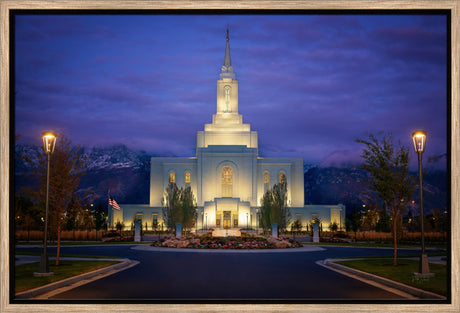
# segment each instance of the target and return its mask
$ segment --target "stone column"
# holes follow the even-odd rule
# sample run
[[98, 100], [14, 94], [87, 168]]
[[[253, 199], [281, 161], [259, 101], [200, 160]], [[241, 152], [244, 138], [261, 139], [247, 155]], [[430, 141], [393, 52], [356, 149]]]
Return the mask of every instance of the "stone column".
[[317, 222], [313, 223], [313, 242], [319, 243], [320, 239], [319, 234], [319, 224], [320, 223]]
[[273, 237], [277, 238], [278, 236], [278, 230], [277, 223], [272, 223], [272, 237]]
[[134, 241], [136, 242], [140, 242], [141, 240], [140, 228], [141, 226], [139, 221], [138, 221], [134, 223], [135, 230]]
[[181, 223], [176, 223], [176, 238], [181, 237], [182, 237], [182, 227]]

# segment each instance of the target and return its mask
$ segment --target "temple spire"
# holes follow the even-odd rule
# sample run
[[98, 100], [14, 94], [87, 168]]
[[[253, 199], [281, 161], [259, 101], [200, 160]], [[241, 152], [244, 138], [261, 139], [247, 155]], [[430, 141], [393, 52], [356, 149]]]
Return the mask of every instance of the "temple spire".
[[230, 51], [229, 36], [229, 28], [227, 24], [226, 37], [226, 43], [225, 52], [224, 63], [222, 66], [221, 71], [220, 78], [230, 78], [234, 79], [235, 78], [235, 74], [233, 71], [233, 67], [231, 63]]
[[225, 55], [224, 62], [224, 66], [228, 68], [230, 65], [231, 67], [230, 47], [229, 40], [229, 31], [228, 26], [227, 24], [226, 39]]

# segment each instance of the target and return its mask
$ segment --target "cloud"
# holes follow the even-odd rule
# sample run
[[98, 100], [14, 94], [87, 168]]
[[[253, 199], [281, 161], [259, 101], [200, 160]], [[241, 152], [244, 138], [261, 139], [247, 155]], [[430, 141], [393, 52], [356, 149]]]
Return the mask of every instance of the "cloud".
[[446, 153], [446, 42], [445, 21], [437, 16], [313, 15], [274, 15], [160, 16], [95, 16], [75, 15], [66, 19], [62, 16], [25, 16], [18, 20], [16, 32], [16, 125], [24, 140], [36, 140], [36, 132], [43, 128], [57, 128], [64, 131], [76, 143], [98, 144], [125, 143], [134, 148], [185, 156], [194, 154], [196, 131], [203, 129], [205, 123], [210, 123], [216, 107], [216, 83], [223, 60], [226, 22], [230, 23], [230, 40], [232, 60], [239, 83], [239, 112], [259, 135], [261, 156], [297, 156], [317, 162], [337, 162], [343, 158], [353, 159], [354, 140], [365, 132], [388, 131], [403, 139], [415, 128], [427, 128], [433, 136], [433, 154]]

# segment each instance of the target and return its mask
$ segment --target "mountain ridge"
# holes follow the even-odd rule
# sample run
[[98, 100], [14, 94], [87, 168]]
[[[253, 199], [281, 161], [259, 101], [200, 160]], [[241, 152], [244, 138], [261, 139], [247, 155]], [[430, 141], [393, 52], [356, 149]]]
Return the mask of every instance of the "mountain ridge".
[[[94, 202], [107, 203], [109, 190], [119, 203], [144, 204], [149, 202], [150, 178], [150, 157], [155, 156], [143, 151], [130, 150], [126, 145], [120, 144], [108, 147], [81, 148], [80, 152], [87, 161], [86, 175], [83, 176], [80, 185], [81, 190], [92, 189], [95, 193]], [[304, 180], [305, 204], [345, 204], [348, 212], [354, 206], [363, 204], [359, 197], [363, 188], [362, 181], [367, 177], [367, 173], [357, 165], [339, 166], [324, 166], [304, 163]], [[447, 172], [433, 168], [427, 168], [423, 184], [425, 209], [427, 213], [432, 209], [445, 209], [447, 205]], [[17, 144], [15, 148], [15, 179], [17, 190], [26, 185], [34, 185], [34, 181], [28, 174], [32, 168], [37, 165], [42, 147]], [[411, 173], [416, 177], [416, 173]]]

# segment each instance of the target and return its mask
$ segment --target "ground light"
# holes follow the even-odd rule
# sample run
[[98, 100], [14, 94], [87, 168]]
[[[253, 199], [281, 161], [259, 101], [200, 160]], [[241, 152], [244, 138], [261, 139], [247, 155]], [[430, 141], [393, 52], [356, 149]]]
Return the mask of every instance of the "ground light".
[[43, 147], [44, 151], [47, 156], [47, 172], [46, 191], [45, 214], [44, 242], [43, 247], [44, 245], [43, 253], [40, 258], [39, 271], [34, 273], [34, 276], [49, 276], [54, 274], [49, 271], [49, 262], [47, 252], [47, 243], [48, 221], [49, 195], [49, 188], [50, 166], [50, 161], [51, 155], [54, 151], [57, 136], [51, 132], [46, 132], [42, 134], [43, 143]]
[[418, 155], [419, 179], [420, 205], [421, 244], [421, 254], [420, 258], [419, 271], [416, 275], [433, 276], [430, 274], [427, 254], [425, 253], [424, 230], [424, 220], [423, 197], [422, 172], [422, 155], [425, 149], [426, 141], [426, 132], [422, 131], [417, 131], [412, 134], [412, 137], [415, 151]]

